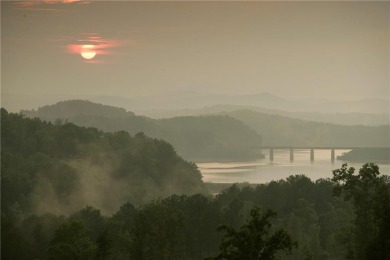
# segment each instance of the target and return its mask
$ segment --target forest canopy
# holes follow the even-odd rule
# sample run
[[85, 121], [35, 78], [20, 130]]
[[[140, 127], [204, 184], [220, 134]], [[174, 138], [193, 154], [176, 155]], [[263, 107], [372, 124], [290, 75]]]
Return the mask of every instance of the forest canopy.
[[[377, 165], [370, 163], [364, 165], [357, 173], [346, 165], [333, 172], [333, 180], [321, 179], [314, 181], [303, 175], [290, 176], [286, 179], [258, 185], [232, 185], [214, 197], [209, 195], [196, 165], [179, 157], [171, 145], [163, 140], [149, 138], [143, 133], [138, 133], [133, 136], [126, 132], [105, 133], [95, 128], [86, 128], [58, 120], [54, 123], [29, 118], [2, 110], [1, 190], [2, 210], [2, 259], [209, 259], [248, 255], [246, 241], [252, 241], [250, 256], [265, 252], [273, 259], [365, 259], [369, 256], [375, 259], [387, 259], [390, 255], [389, 249], [390, 184], [388, 176], [381, 176]], [[264, 241], [263, 247], [255, 241]], [[237, 248], [237, 254], [230, 250]]]
[[[9, 238], [2, 241], [2, 256], [6, 259], [31, 259], [31, 256], [40, 259], [69, 259], [69, 253], [75, 252], [74, 259], [227, 259], [223, 256], [246, 255], [258, 252], [270, 252], [269, 259], [366, 259], [370, 252], [375, 252], [373, 259], [387, 259], [390, 253], [387, 246], [390, 241], [388, 219], [389, 214], [390, 186], [389, 180], [379, 175], [378, 168], [372, 164], [366, 164], [357, 174], [345, 166], [334, 172], [334, 179], [313, 181], [302, 175], [291, 176], [286, 179], [253, 186], [240, 186], [235, 184], [214, 197], [197, 194], [189, 196], [185, 195], [175, 195], [151, 201], [138, 206], [128, 203], [123, 204], [117, 211], [109, 215], [104, 214], [97, 208], [88, 206], [81, 208], [66, 216], [49, 214], [29, 215], [17, 222], [2, 218], [2, 236]], [[363, 219], [367, 217], [370, 221], [361, 226]], [[250, 252], [241, 250], [250, 247]], [[264, 241], [260, 245], [254, 241]], [[237, 251], [230, 251], [237, 246]]]
[[9, 113], [3, 108], [1, 112], [2, 130], [1, 168], [2, 194], [2, 215], [10, 219], [18, 219], [28, 214], [49, 212], [61, 214], [68, 213], [86, 205], [94, 206], [106, 213], [111, 213], [117, 210], [123, 203], [130, 202], [137, 205], [155, 198], [176, 194], [186, 194], [205, 193], [206, 189], [201, 179], [201, 175], [195, 164], [186, 161], [179, 157], [171, 145], [163, 140], [149, 138], [142, 133], [132, 136], [126, 132], [104, 133], [94, 128], [86, 128], [77, 126], [71, 123], [58, 122], [54, 124], [36, 119], [25, 118], [21, 115]]

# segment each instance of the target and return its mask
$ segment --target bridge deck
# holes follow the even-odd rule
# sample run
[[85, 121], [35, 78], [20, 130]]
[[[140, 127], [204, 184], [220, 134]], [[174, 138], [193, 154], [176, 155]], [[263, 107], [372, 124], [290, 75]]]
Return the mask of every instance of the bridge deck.
[[360, 149], [390, 149], [390, 147], [386, 146], [339, 146], [268, 146], [264, 145], [266, 146], [256, 146], [253, 148], [258, 149], [309, 149], [307, 150], [314, 149], [327, 149], [332, 150], [330, 149], [339, 150]]
[[270, 161], [274, 161], [274, 150], [290, 150], [290, 161], [292, 162], [294, 159], [294, 150], [304, 149], [306, 150], [310, 150], [310, 161], [313, 162], [314, 160], [314, 150], [320, 150], [318, 149], [327, 150], [331, 150], [331, 162], [334, 163], [335, 159], [335, 150], [341, 150], [362, 149], [390, 149], [390, 147], [381, 146], [383, 147], [376, 146], [366, 147], [360, 146], [362, 147], [354, 146], [269, 146], [263, 145], [265, 146], [259, 146], [253, 147], [256, 149], [269, 150], [269, 155]]

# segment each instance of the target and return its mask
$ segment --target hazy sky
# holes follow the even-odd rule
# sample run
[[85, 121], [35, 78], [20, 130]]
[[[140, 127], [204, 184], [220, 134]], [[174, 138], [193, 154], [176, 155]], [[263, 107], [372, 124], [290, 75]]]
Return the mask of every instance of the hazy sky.
[[[85, 97], [89, 95], [105, 95], [127, 97], [172, 91], [194, 91], [233, 94], [247, 94], [267, 92], [287, 98], [309, 97], [318, 98], [356, 99], [369, 97], [389, 99], [389, 2], [81, 2], [67, 1], [16, 2], [1, 2], [1, 60], [2, 106], [12, 110], [28, 107], [20, 102], [28, 100], [46, 100], [52, 97]], [[96, 56], [88, 61], [80, 56], [84, 45], [92, 45], [93, 50], [83, 50], [88, 55]]]

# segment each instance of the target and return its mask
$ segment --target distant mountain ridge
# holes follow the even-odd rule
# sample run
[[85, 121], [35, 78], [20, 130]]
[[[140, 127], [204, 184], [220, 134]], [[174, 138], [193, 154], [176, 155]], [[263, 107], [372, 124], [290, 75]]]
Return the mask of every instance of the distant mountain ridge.
[[389, 97], [377, 98], [367, 98], [355, 100], [329, 100], [321, 98], [314, 99], [308, 98], [294, 99], [284, 98], [270, 93], [236, 94], [223, 94], [206, 92], [186, 91], [168, 91], [151, 95], [122, 96], [96, 95], [92, 94], [77, 96], [65, 93], [55, 95], [35, 96], [27, 94], [13, 95], [2, 93], [2, 97], [3, 106], [8, 108], [12, 111], [17, 112], [22, 109], [31, 109], [37, 107], [41, 104], [50, 104], [58, 102], [60, 100], [67, 100], [82, 99], [105, 104], [117, 107], [121, 107], [139, 114], [144, 114], [148, 111], [194, 109], [200, 109], [217, 105], [250, 106], [255, 107], [292, 112], [325, 113], [323, 114], [336, 113], [354, 113], [377, 114], [388, 114], [390, 110], [390, 102]]
[[[138, 132], [143, 132], [148, 136], [165, 140], [172, 144], [180, 156], [190, 160], [211, 160], [256, 159], [261, 158], [261, 152], [252, 149], [252, 146], [261, 144], [261, 136], [249, 127], [240, 121], [231, 117], [224, 115], [215, 115], [196, 117], [179, 117], [168, 119], [155, 120], [142, 116], [137, 116], [130, 112], [120, 109], [87, 101], [71, 100], [40, 108], [35, 111], [29, 111], [25, 110], [21, 112], [29, 117], [38, 117], [42, 119], [54, 122], [59, 119], [74, 123], [81, 126], [90, 127], [95, 127], [101, 130], [111, 132], [120, 131], [124, 130], [135, 136]], [[69, 107], [70, 111], [66, 111], [66, 107]], [[92, 108], [96, 106], [96, 111]]]
[[168, 92], [150, 96], [139, 96], [130, 98], [113, 96], [109, 97], [105, 96], [99, 96], [91, 97], [90, 100], [100, 103], [111, 104], [109, 105], [120, 106], [140, 114], [144, 111], [151, 110], [167, 110], [190, 109], [196, 109], [218, 105], [251, 106], [293, 112], [341, 113], [362, 113], [379, 114], [388, 113], [390, 109], [390, 101], [387, 99], [376, 99], [370, 98], [357, 100], [335, 101], [322, 99], [314, 100], [310, 99], [296, 100], [289, 100], [269, 93], [265, 93], [234, 95], [219, 94], [187, 91], [175, 92]]
[[264, 145], [280, 145], [285, 146], [289, 145], [293, 146], [295, 145], [299, 146], [303, 145], [308, 146], [368, 146], [379, 147], [390, 146], [390, 125], [378, 126], [365, 126], [361, 125], [349, 126], [326, 123], [322, 123], [290, 118], [278, 115], [273, 115], [246, 110], [239, 110], [230, 112], [220, 113], [240, 120], [262, 135]]
[[[359, 146], [390, 146], [390, 125], [373, 127], [359, 125], [349, 126], [309, 121], [247, 110], [237, 110], [216, 113], [212, 115], [175, 117], [166, 119], [153, 119], [143, 116], [136, 116], [131, 113], [126, 117], [101, 115], [88, 115], [80, 109], [74, 109], [81, 101], [65, 101], [59, 105], [72, 107], [72, 111], [79, 111], [70, 117], [57, 117], [82, 126], [95, 127], [105, 131], [113, 132], [120, 130], [124, 130], [132, 134], [142, 131], [149, 136], [162, 139], [171, 143], [181, 156], [187, 159], [196, 160], [220, 160], [253, 159], [261, 158], [260, 151], [256, 151], [253, 147], [260, 144], [269, 145], [282, 145]], [[45, 119], [52, 121], [56, 119], [57, 104], [45, 107], [43, 116], [39, 113], [42, 109], [35, 111], [23, 111], [27, 116], [44, 118], [49, 113], [52, 117]], [[106, 107], [111, 111], [116, 111], [123, 116], [123, 110], [116, 110], [109, 106], [84, 101], [90, 105], [99, 108]]]
[[37, 111], [33, 110], [31, 111], [25, 110], [21, 110], [21, 114], [30, 115], [39, 114], [39, 117], [44, 119], [49, 120], [60, 118], [64, 118], [73, 117], [81, 114], [89, 116], [107, 116], [112, 117], [125, 118], [131, 116], [136, 116], [133, 112], [126, 111], [124, 108], [120, 108], [112, 106], [99, 104], [86, 100], [72, 100], [71, 104], [67, 101], [62, 101], [58, 102], [55, 106], [50, 106], [48, 105], [38, 108]]
[[364, 125], [371, 126], [390, 125], [390, 114], [388, 113], [377, 114], [352, 112], [350, 113], [331, 113], [309, 112], [290, 112], [281, 110], [264, 108], [260, 107], [252, 106], [224, 105], [215, 105], [198, 109], [161, 110], [155, 110], [143, 111], [143, 115], [153, 118], [168, 118], [180, 116], [194, 116], [215, 114], [225, 112], [231, 112], [239, 110], [244, 110], [288, 117], [302, 120], [319, 122], [346, 125]]

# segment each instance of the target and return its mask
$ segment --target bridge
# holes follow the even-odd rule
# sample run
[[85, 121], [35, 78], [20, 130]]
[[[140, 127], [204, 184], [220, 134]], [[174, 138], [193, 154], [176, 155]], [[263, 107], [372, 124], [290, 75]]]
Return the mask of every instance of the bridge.
[[374, 146], [370, 147], [360, 146], [361, 147], [353, 146], [258, 146], [254, 147], [257, 149], [268, 150], [269, 148], [269, 156], [271, 163], [274, 159], [274, 150], [290, 150], [290, 161], [293, 162], [294, 160], [294, 150], [310, 150], [310, 161], [314, 163], [314, 150], [331, 150], [330, 159], [331, 157], [331, 162], [334, 163], [335, 161], [335, 150], [342, 150], [363, 149], [385, 149], [385, 148], [389, 149], [389, 147], [380, 147], [378, 146], [374, 147]]

